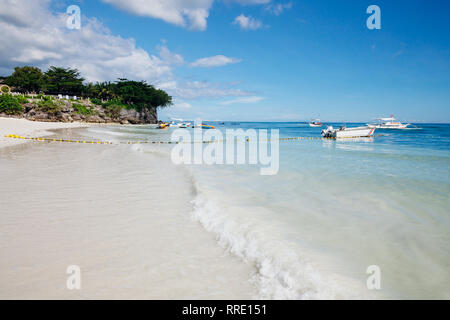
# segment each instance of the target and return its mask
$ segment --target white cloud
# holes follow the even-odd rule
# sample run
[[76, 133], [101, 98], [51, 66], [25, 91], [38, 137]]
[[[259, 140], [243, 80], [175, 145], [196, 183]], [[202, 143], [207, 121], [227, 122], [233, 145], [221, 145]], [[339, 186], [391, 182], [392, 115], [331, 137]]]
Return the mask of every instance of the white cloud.
[[237, 104], [244, 104], [255, 103], [263, 100], [265, 98], [258, 96], [251, 96], [247, 97], [244, 97], [226, 101], [221, 102], [220, 104], [224, 105]]
[[290, 9], [292, 6], [292, 2], [281, 4], [282, 3], [270, 4], [265, 7], [266, 10], [277, 16], [287, 9]]
[[192, 107], [191, 104], [184, 102], [175, 102], [173, 106], [174, 108], [179, 109], [190, 109]]
[[124, 77], [148, 81], [154, 83], [172, 77], [171, 62], [164, 59], [169, 56], [170, 51], [166, 47], [161, 48], [162, 57], [151, 55], [146, 51], [136, 46], [135, 42], [132, 38], [127, 39], [114, 35], [95, 19], [83, 18], [81, 30], [70, 30], [66, 28], [67, 15], [63, 14], [55, 15], [49, 11], [49, 0], [0, 0], [0, 7], [13, 9], [3, 11], [0, 15], [0, 34], [2, 34], [2, 44], [0, 48], [0, 72], [4, 74], [10, 73], [14, 66], [29, 64], [45, 69], [50, 65], [76, 67], [87, 80], [92, 81], [115, 80], [119, 77]]
[[[0, 12], [0, 32], [2, 36], [0, 48], [0, 75], [10, 75], [15, 66], [30, 65], [36, 66], [44, 70], [52, 65], [66, 67], [77, 68], [87, 81], [114, 81], [118, 78], [127, 78], [135, 80], [144, 80], [160, 88], [165, 89], [175, 98], [186, 99], [231, 97], [242, 97], [254, 94], [240, 89], [230, 84], [219, 84], [207, 82], [179, 80], [174, 76], [174, 68], [185, 63], [181, 55], [170, 51], [164, 42], [156, 48], [157, 53], [152, 54], [137, 46], [134, 39], [114, 35], [103, 25], [94, 18], [82, 17], [82, 25], [80, 30], [70, 30], [66, 28], [67, 15], [63, 14], [53, 14], [50, 10], [50, 0], [0, 0], [0, 8], [9, 8]], [[180, 104], [179, 107], [187, 107], [187, 104]]]
[[[113, 5], [118, 8], [138, 16], [149, 17], [163, 20], [168, 23], [187, 28], [200, 31], [206, 30], [207, 26], [207, 19], [214, 0], [124, 0], [101, 0], [104, 2]], [[242, 5], [262, 5], [270, 3], [272, 0], [226, 0], [226, 1], [238, 3]]]
[[209, 15], [209, 11], [214, 0], [125, 0], [102, 0], [103, 2], [111, 4], [130, 13], [140, 16], [145, 16], [160, 19], [166, 22], [180, 26], [187, 27], [193, 30], [205, 30], [207, 26], [207, 19]]
[[242, 15], [237, 16], [234, 21], [233, 24], [237, 24], [239, 25], [241, 29], [248, 30], [256, 30], [262, 27], [263, 26], [261, 21], [255, 19], [250, 16], [246, 17], [244, 14], [240, 14]]
[[156, 47], [159, 49], [159, 55], [164, 62], [169, 65], [180, 65], [184, 64], [184, 57], [179, 54], [172, 53], [165, 45], [164, 45]]
[[229, 57], [227, 57], [223, 55], [217, 55], [215, 56], [202, 58], [195, 61], [190, 64], [191, 66], [196, 67], [215, 67], [224, 66], [228, 64], [232, 64], [236, 63], [241, 62], [241, 59]]
[[213, 83], [202, 81], [181, 81], [174, 80], [158, 84], [160, 88], [167, 91], [170, 94], [183, 99], [213, 98], [230, 97], [247, 97], [255, 93], [231, 87], [229, 85]]

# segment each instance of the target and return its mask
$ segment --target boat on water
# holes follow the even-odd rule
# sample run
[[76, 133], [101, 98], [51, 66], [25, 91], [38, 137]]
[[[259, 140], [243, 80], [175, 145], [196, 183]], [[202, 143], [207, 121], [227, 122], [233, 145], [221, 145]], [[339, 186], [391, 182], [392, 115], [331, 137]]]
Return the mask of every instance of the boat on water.
[[310, 127], [322, 127], [323, 125], [323, 123], [319, 120], [321, 119], [313, 119], [309, 124]]
[[338, 129], [333, 128], [332, 126], [328, 126], [327, 129], [322, 130], [322, 136], [325, 138], [354, 138], [369, 137], [373, 136], [374, 133], [376, 129], [368, 126], [354, 127], [347, 128], [346, 126], [343, 126]]
[[169, 127], [180, 127], [181, 123], [177, 123], [173, 121], [169, 124]]
[[157, 129], [166, 129], [168, 128], [170, 124], [168, 123], [160, 123], [157, 125]]
[[203, 124], [198, 125], [194, 126], [197, 128], [208, 129], [214, 129], [215, 127], [211, 125]]
[[191, 123], [180, 123], [179, 126], [179, 128], [187, 128], [191, 127]]
[[370, 123], [366, 125], [370, 127], [378, 129], [406, 129], [411, 125], [409, 124], [403, 124], [395, 119], [393, 115], [390, 116], [392, 117], [386, 118], [380, 118], [376, 119], [377, 123]]

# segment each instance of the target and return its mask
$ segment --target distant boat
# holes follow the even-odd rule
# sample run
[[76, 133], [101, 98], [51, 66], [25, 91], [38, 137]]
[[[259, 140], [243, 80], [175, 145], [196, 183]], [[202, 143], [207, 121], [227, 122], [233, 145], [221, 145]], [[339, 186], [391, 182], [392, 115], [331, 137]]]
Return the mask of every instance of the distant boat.
[[322, 127], [323, 125], [323, 123], [321, 123], [320, 119], [313, 119], [309, 124], [310, 127]]
[[169, 127], [169, 123], [159, 123], [157, 127], [157, 129], [167, 129]]
[[169, 127], [180, 127], [180, 123], [175, 123], [173, 120], [169, 125]]
[[327, 127], [327, 129], [323, 130], [322, 131], [322, 136], [325, 138], [352, 138], [369, 137], [373, 136], [374, 133], [376, 129], [371, 127], [366, 126], [358, 127], [354, 127], [348, 128], [344, 126], [340, 127], [339, 129], [335, 129], [331, 126]]
[[367, 124], [369, 127], [379, 129], [406, 129], [411, 125], [409, 124], [403, 124], [400, 122], [396, 121], [396, 120], [392, 114], [390, 118], [380, 118], [376, 119], [377, 123]]
[[209, 129], [215, 129], [215, 127], [211, 125], [201, 124], [195, 126], [196, 128]]
[[179, 126], [179, 128], [189, 128], [191, 125], [191, 123], [180, 123]]

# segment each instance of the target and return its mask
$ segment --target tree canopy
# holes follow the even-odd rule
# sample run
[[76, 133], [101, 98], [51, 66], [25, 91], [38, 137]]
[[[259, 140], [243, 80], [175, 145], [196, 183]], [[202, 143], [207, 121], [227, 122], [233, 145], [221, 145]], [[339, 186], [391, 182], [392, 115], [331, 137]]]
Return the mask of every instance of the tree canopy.
[[157, 89], [143, 81], [133, 81], [125, 79], [120, 79], [116, 84], [115, 92], [124, 104], [132, 106], [139, 111], [145, 108], [149, 109], [153, 108], [162, 107], [166, 107], [172, 104], [172, 97], [168, 95], [164, 90]]
[[41, 91], [44, 85], [44, 75], [40, 69], [36, 67], [30, 66], [26, 66], [22, 67], [15, 67], [13, 74], [5, 79], [5, 83], [10, 86], [15, 87], [17, 91], [22, 92], [37, 92]]
[[54, 94], [80, 95], [83, 90], [83, 83], [84, 79], [80, 75], [79, 71], [77, 69], [63, 68], [51, 66], [47, 72], [45, 72], [45, 90], [47, 93]]

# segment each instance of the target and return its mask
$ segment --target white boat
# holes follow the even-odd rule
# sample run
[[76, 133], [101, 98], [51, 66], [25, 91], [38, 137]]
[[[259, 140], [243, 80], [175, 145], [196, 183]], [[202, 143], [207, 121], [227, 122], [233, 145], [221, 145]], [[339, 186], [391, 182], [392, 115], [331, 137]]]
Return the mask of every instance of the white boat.
[[403, 124], [395, 119], [393, 115], [392, 114], [390, 118], [379, 118], [375, 120], [379, 121], [377, 123], [367, 124], [368, 127], [379, 129], [407, 129], [410, 124]]
[[352, 138], [369, 137], [373, 136], [374, 132], [375, 132], [376, 128], [368, 127], [369, 126], [355, 127], [348, 128], [344, 126], [343, 126], [338, 129], [334, 129], [332, 126], [328, 126], [326, 130], [322, 130], [322, 136], [325, 138]]
[[182, 128], [187, 128], [191, 127], [191, 123], [180, 123], [179, 127]]
[[321, 119], [313, 119], [309, 124], [310, 127], [322, 127], [323, 125], [320, 120]]
[[175, 123], [173, 120], [169, 125], [169, 127], [180, 127], [180, 124], [179, 123]]

